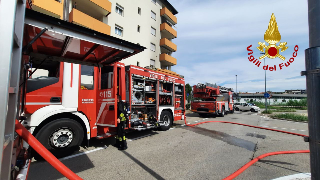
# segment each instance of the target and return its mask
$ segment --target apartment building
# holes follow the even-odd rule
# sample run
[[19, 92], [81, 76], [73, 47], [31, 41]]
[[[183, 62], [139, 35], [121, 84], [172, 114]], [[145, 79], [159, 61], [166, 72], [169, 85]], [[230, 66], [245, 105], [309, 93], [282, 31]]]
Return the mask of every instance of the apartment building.
[[[137, 65], [143, 67], [153, 67], [171, 70], [171, 66], [177, 65], [177, 59], [172, 56], [172, 53], [177, 50], [177, 46], [171, 41], [177, 37], [177, 32], [174, 26], [177, 24], [177, 19], [175, 15], [179, 12], [166, 0], [44, 0], [29, 0], [32, 9], [54, 17], [68, 21], [94, 30], [106, 34], [131, 42], [136, 43], [147, 48], [145, 51], [122, 61], [127, 65]], [[109, 56], [113, 56], [112, 52]]]

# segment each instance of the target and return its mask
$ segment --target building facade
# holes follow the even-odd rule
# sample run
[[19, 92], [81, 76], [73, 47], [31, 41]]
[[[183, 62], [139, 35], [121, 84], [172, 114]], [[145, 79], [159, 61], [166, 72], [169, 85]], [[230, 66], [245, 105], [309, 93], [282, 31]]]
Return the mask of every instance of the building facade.
[[[289, 101], [290, 100], [295, 100], [299, 101], [299, 100], [307, 98], [307, 94], [276, 94], [272, 93], [272, 96], [269, 98], [267, 98], [267, 102], [271, 105], [279, 103], [285, 103]], [[262, 93], [240, 93], [237, 98], [237, 102], [251, 102], [255, 101], [256, 102], [260, 102], [264, 103], [265, 101], [264, 94]]]
[[[171, 41], [178, 36], [174, 26], [177, 24], [177, 19], [175, 15], [179, 12], [166, 0], [44, 0], [29, 0], [28, 2], [32, 9], [51, 16], [74, 23], [81, 26], [134, 43], [138, 44], [147, 48], [145, 51], [121, 61], [127, 65], [137, 65], [143, 67], [151, 67], [171, 70], [171, 66], [177, 65], [177, 59], [172, 56], [172, 53], [176, 51], [178, 47]], [[110, 53], [110, 57], [115, 54]]]

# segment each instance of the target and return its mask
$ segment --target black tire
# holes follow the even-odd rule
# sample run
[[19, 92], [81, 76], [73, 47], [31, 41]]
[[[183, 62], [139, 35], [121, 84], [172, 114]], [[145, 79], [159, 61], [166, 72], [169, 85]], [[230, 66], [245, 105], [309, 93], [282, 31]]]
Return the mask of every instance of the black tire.
[[233, 114], [235, 110], [234, 106], [233, 109], [229, 111], [231, 115], [232, 114]]
[[169, 130], [172, 124], [173, 120], [172, 114], [168, 111], [162, 111], [161, 115], [160, 116], [160, 123], [165, 123], [164, 125], [160, 125], [159, 129], [162, 131], [164, 131]]
[[250, 110], [251, 112], [255, 112], [255, 111], [252, 107]]
[[[84, 135], [83, 127], [79, 123], [74, 120], [66, 118], [62, 118], [51, 122], [43, 126], [35, 136], [40, 142], [43, 146], [47, 148], [50, 152], [58, 158], [69, 155], [78, 150], [83, 141]], [[34, 155], [35, 159], [40, 160], [43, 158], [36, 153]]]
[[237, 107], [234, 109], [237, 111], [239, 111], [239, 108]]
[[221, 117], [224, 117], [225, 113], [225, 107], [223, 105], [221, 113], [219, 113], [220, 118]]
[[199, 113], [199, 116], [202, 117], [207, 117], [207, 114], [203, 113]]

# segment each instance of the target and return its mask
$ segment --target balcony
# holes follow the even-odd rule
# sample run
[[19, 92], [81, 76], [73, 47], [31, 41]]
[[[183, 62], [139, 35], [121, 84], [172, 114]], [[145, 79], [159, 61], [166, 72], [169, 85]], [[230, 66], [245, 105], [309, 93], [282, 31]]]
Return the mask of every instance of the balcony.
[[171, 26], [166, 23], [163, 23], [160, 25], [160, 29], [162, 38], [172, 39], [177, 37], [177, 31], [172, 28]]
[[166, 18], [170, 23], [174, 25], [177, 24], [177, 18], [165, 7], [161, 9], [160, 14], [162, 16]]
[[69, 15], [69, 22], [71, 22], [75, 24], [83, 26], [88, 28], [105, 34], [110, 35], [110, 30], [111, 30], [110, 26], [88, 15], [76, 9], [72, 9], [72, 10]]
[[63, 18], [63, 3], [61, 3], [55, 0], [32, 0], [32, 9], [38, 12], [61, 19]]
[[160, 60], [162, 64], [162, 65], [167, 66], [172, 66], [177, 64], [177, 59], [172, 57], [172, 56], [162, 53], [164, 54], [160, 54]]
[[177, 45], [172, 42], [169, 40], [165, 38], [163, 38], [160, 40], [161, 52], [165, 53], [174, 52], [177, 50]]
[[107, 14], [111, 13], [111, 2], [110, 2], [107, 0], [77, 0], [76, 3], [76, 9], [96, 19], [101, 20], [102, 20], [103, 17], [109, 15]]

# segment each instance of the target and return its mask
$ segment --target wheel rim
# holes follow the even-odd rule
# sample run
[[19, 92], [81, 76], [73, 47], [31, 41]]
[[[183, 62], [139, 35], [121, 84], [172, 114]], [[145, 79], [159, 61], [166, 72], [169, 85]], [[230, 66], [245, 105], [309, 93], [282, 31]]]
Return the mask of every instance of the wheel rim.
[[170, 117], [168, 115], [164, 115], [163, 118], [163, 122], [164, 126], [169, 126], [170, 124]]
[[71, 144], [72, 141], [74, 136], [73, 132], [70, 129], [66, 128], [62, 128], [53, 133], [50, 139], [50, 143], [53, 147], [58, 148], [62, 148], [66, 147]]
[[225, 111], [224, 113], [224, 108], [222, 111], [222, 115], [224, 115]]

